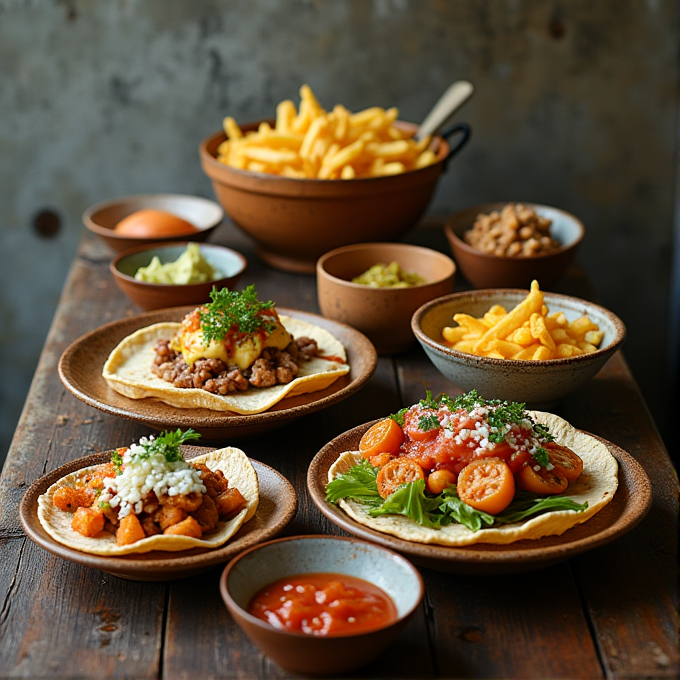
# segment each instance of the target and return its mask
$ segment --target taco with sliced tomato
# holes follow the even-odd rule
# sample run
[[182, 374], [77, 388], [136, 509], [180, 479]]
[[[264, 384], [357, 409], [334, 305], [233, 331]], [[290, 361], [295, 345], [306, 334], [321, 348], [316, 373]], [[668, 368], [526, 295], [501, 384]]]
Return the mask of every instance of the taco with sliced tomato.
[[153, 397], [178, 408], [201, 408], [247, 414], [264, 412], [286, 397], [323, 390], [350, 370], [343, 344], [325, 329], [301, 319], [278, 314], [272, 301], [260, 302], [252, 285], [242, 292], [213, 289], [210, 303], [193, 310], [179, 322], [158, 323], [141, 329], [122, 340], [109, 356], [103, 368], [103, 377], [112, 389], [134, 400]]
[[259, 500], [258, 477], [246, 454], [240, 449], [227, 447], [184, 461], [180, 445], [201, 436], [190, 429], [164, 432], [157, 437], [151, 436], [129, 446], [112, 451], [110, 462], [81, 469], [65, 476], [52, 485], [38, 499], [38, 518], [45, 531], [58, 542], [86, 553], [109, 556], [156, 551], [180, 551], [195, 548], [216, 548], [226, 543], [256, 512]]
[[363, 435], [358, 450], [342, 453], [329, 470], [326, 501], [339, 504], [352, 519], [372, 529], [411, 541], [449, 546], [463, 546], [478, 543], [502, 544], [560, 534], [593, 516], [612, 500], [618, 485], [618, 463], [603, 443], [552, 414], [525, 410], [524, 404], [482, 398], [474, 390], [456, 398], [428, 395], [420, 402], [372, 425]]

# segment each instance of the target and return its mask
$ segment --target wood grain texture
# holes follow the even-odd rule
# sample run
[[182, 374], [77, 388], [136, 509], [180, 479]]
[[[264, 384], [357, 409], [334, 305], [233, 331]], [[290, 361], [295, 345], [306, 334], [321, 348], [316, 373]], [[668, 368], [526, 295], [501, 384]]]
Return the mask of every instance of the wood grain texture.
[[[117, 290], [108, 272], [109, 251], [89, 234], [82, 238], [0, 481], [0, 677], [121, 678], [278, 678], [291, 677], [262, 656], [230, 618], [218, 595], [219, 568], [197, 577], [164, 584], [127, 581], [60, 560], [36, 547], [22, 533], [16, 510], [26, 488], [39, 476], [73, 458], [129, 443], [150, 432], [141, 425], [93, 410], [65, 391], [55, 372], [60, 353], [76, 338], [106, 322], [140, 313]], [[625, 537], [564, 563], [534, 572], [493, 577], [458, 576], [421, 569], [426, 585], [426, 599], [417, 615], [388, 650], [352, 677], [375, 678], [497, 677], [502, 678], [611, 678], [674, 677], [678, 670], [675, 572], [678, 483], [662, 441], [622, 355], [616, 355], [586, 387], [563, 401], [556, 412], [577, 427], [602, 436], [629, 452], [643, 465], [654, 486], [653, 505], [646, 519]], [[240, 444], [250, 456], [278, 470], [293, 483], [299, 496], [298, 514], [283, 534], [344, 533], [323, 517], [306, 495], [306, 473], [310, 460], [330, 439], [359, 424], [381, 417], [423, 397], [425, 391], [459, 393], [436, 371], [418, 346], [399, 356], [379, 359], [376, 371], [361, 391], [340, 403]], [[282, 273], [259, 264], [249, 242], [229, 226], [220, 227], [213, 241], [241, 250], [250, 262], [242, 283], [256, 283], [259, 293], [283, 306], [318, 313], [314, 277]], [[588, 298], [593, 294], [582, 272], [575, 266], [557, 291]], [[414, 240], [446, 250], [441, 233], [419, 232]]]

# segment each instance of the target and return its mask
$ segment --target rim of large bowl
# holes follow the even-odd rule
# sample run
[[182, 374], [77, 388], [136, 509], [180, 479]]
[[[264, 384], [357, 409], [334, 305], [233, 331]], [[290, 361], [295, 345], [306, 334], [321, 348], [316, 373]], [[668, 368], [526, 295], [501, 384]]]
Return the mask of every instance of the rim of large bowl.
[[[210, 148], [216, 144], [217, 140], [226, 141], [227, 137], [223, 129], [211, 134], [202, 141], [199, 146], [199, 153], [203, 161], [216, 168], [226, 168], [236, 176], [246, 178], [253, 177], [263, 181], [289, 183], [302, 185], [306, 184], [315, 186], [347, 182], [355, 184], [385, 183], [400, 178], [422, 175], [429, 175], [434, 168], [441, 169], [448, 156], [451, 147], [448, 141], [440, 135], [433, 135], [431, 144], [436, 141], [437, 145], [436, 160], [429, 165], [394, 175], [354, 178], [350, 180], [332, 180], [313, 178], [304, 178], [290, 177], [248, 170], [244, 170], [219, 162]], [[244, 133], [255, 129], [262, 123], [276, 124], [274, 119], [265, 118], [245, 123], [239, 126]], [[408, 121], [397, 120], [394, 124], [415, 131], [419, 126], [415, 123]]]

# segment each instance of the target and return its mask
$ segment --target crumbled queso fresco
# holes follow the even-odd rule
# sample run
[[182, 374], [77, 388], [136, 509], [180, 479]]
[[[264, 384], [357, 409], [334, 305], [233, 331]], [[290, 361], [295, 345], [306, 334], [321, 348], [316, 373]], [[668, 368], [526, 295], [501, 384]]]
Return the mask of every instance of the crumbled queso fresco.
[[[525, 450], [534, 455], [543, 443], [533, 433], [533, 424], [531, 420], [526, 418], [517, 423], [504, 423], [499, 429], [488, 422], [488, 414], [494, 407], [477, 406], [468, 413], [458, 412], [445, 414], [440, 423], [444, 436], [449, 439], [453, 438], [458, 447], [466, 445], [470, 448], [477, 450], [493, 450], [497, 445], [488, 438], [493, 434], [499, 433], [505, 442], [516, 451]], [[474, 429], [467, 427], [460, 427], [460, 420], [468, 421], [468, 417], [474, 421]], [[548, 469], [552, 468], [552, 464], [548, 464]]]
[[99, 498], [100, 503], [107, 502], [114, 508], [119, 508], [118, 517], [122, 518], [131, 513], [138, 514], [142, 512], [144, 499], [153, 491], [157, 497], [164, 495], [173, 496], [184, 495], [194, 492], [206, 493], [206, 488], [201, 480], [199, 471], [182, 460], [168, 462], [162, 453], [152, 453], [145, 459], [146, 451], [142, 445], [152, 442], [154, 437], [141, 439], [139, 444], [132, 444], [123, 456], [124, 469], [121, 474], [113, 478], [105, 478], [104, 489]]

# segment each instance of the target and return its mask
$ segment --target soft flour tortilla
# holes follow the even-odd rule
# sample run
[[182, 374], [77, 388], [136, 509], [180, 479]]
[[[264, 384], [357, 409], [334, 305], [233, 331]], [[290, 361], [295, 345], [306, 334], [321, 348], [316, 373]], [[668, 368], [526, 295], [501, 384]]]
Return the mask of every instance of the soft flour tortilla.
[[239, 529], [242, 525], [254, 516], [259, 502], [259, 486], [256, 472], [245, 453], [238, 448], [228, 447], [189, 459], [189, 463], [202, 463], [212, 470], [221, 470], [229, 483], [229, 487], [236, 487], [247, 501], [247, 506], [235, 517], [225, 522], [219, 522], [216, 528], [201, 539], [185, 536], [165, 535], [161, 534], [145, 538], [130, 545], [118, 546], [113, 535], [105, 531], [95, 537], [86, 537], [71, 529], [73, 513], [60, 510], [52, 501], [55, 490], [65, 486], [75, 486], [76, 480], [86, 471], [97, 466], [70, 473], [49, 487], [45, 493], [38, 498], [38, 518], [46, 532], [59, 543], [83, 552], [99, 555], [114, 556], [154, 551], [158, 550], [175, 552], [195, 548], [216, 548], [226, 543]]
[[[117, 392], [133, 399], [155, 397], [168, 404], [180, 408], [205, 408], [218, 411], [227, 411], [243, 414], [253, 414], [266, 411], [285, 397], [323, 390], [341, 376], [349, 372], [350, 368], [348, 364], [316, 357], [301, 363], [298, 376], [288, 384], [264, 388], [251, 387], [245, 392], [221, 396], [199, 388], [178, 388], [154, 374], [151, 369], [155, 355], [153, 349], [159, 339], [171, 339], [181, 327], [180, 323], [167, 322], [155, 324], [137, 331], [124, 339], [112, 352], [104, 365], [103, 376], [107, 383]], [[346, 353], [344, 347], [331, 333], [320, 327], [292, 317], [280, 316], [281, 323], [295, 338], [307, 336], [317, 341], [320, 354], [340, 358], [346, 362]]]
[[[518, 523], [483, 529], [475, 532], [460, 524], [453, 524], [437, 529], [424, 527], [403, 516], [395, 515], [370, 517], [369, 508], [351, 500], [340, 500], [339, 504], [349, 516], [361, 524], [376, 530], [409, 541], [450, 546], [463, 546], [479, 543], [506, 544], [521, 540], [536, 539], [550, 535], [560, 535], [570, 528], [586, 521], [611, 501], [618, 486], [618, 464], [605, 445], [598, 440], [574, 428], [566, 421], [552, 414], [541, 412], [529, 412], [536, 422], [545, 424], [557, 442], [570, 448], [581, 457], [584, 463], [583, 473], [575, 483], [571, 483], [563, 496], [571, 499], [580, 504], [587, 501], [589, 505], [585, 511], [562, 510], [545, 513]], [[361, 458], [358, 451], [343, 453], [328, 471], [329, 482], [357, 463]]]

